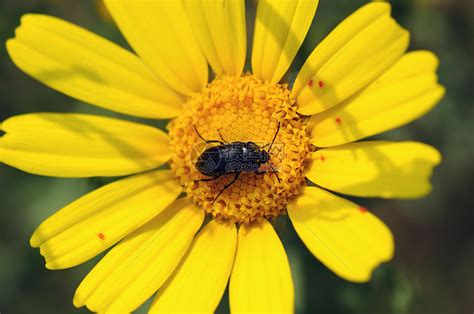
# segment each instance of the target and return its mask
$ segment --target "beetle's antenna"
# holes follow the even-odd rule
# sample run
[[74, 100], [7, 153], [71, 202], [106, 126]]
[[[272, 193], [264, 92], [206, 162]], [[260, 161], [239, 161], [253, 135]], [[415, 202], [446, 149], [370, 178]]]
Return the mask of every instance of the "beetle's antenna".
[[206, 142], [206, 141], [198, 131], [196, 126], [194, 124], [193, 126], [197, 135], [205, 142]]
[[278, 125], [277, 130], [275, 134], [268, 150], [268, 152], [270, 152], [274, 143], [275, 140], [279, 132], [280, 128], [280, 122], [278, 122]]

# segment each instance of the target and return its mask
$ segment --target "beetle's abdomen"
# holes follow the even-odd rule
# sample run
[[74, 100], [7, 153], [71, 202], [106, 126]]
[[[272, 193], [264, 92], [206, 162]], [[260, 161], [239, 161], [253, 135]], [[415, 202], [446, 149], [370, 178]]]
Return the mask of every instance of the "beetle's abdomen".
[[208, 176], [214, 176], [223, 173], [223, 167], [222, 162], [223, 162], [221, 150], [222, 145], [221, 146], [213, 147], [205, 150], [198, 158], [195, 164], [196, 169], [201, 173]]

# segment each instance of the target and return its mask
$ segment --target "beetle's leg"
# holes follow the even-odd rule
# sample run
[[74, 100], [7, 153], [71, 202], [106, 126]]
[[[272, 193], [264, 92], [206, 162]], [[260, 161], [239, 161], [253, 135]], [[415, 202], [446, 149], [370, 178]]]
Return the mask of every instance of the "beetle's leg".
[[225, 144], [224, 142], [217, 140], [206, 140], [198, 131], [195, 125], [193, 125], [194, 128], [197, 135], [207, 144], [212, 143], [216, 143]]
[[214, 176], [215, 177], [200, 179], [201, 180], [196, 180], [193, 182], [208, 182], [213, 181], [219, 178], [225, 174], [221, 174]]
[[281, 181], [278, 175], [278, 171], [274, 171], [273, 173], [275, 174], [279, 183], [281, 183]]
[[219, 129], [217, 129], [217, 131], [221, 139], [224, 143], [228, 143], [223, 137]]
[[279, 183], [281, 182], [280, 177], [279, 179], [278, 172], [279, 172], [277, 168], [276, 170], [276, 166], [269, 162], [269, 164], [271, 167], [273, 171], [271, 172], [275, 174]]
[[262, 175], [266, 173], [274, 173], [276, 176], [279, 183], [281, 182], [281, 181], [278, 175], [278, 171], [275, 167], [275, 166], [269, 163], [272, 168], [272, 171], [261, 171], [259, 170], [254, 173], [257, 175]]
[[256, 175], [262, 175], [266, 173], [274, 173], [276, 176], [279, 183], [281, 182], [281, 181], [278, 175], [278, 171], [276, 170], [268, 172], [264, 171], [260, 172], [255, 172]]
[[213, 205], [214, 203], [223, 192], [233, 184], [236, 182], [239, 177], [240, 173], [241, 172], [237, 172], [232, 180], [224, 186], [224, 187], [219, 193], [213, 201], [212, 204]]

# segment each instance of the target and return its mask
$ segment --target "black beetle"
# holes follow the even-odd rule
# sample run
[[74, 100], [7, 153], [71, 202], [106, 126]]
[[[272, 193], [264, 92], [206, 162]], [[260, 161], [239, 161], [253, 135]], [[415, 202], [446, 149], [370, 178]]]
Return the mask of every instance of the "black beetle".
[[[221, 140], [207, 140], [202, 137], [195, 125], [194, 128], [197, 134], [206, 144], [213, 143], [219, 143], [218, 146], [207, 148], [198, 158], [195, 164], [196, 169], [202, 174], [212, 178], [201, 179], [196, 182], [207, 182], [215, 180], [224, 175], [229, 174], [236, 174], [230, 182], [226, 184], [213, 201], [212, 204], [216, 201], [218, 197], [238, 179], [241, 173], [253, 173], [261, 175], [267, 171], [260, 171], [260, 165], [269, 164], [273, 169], [271, 172], [277, 176], [278, 181], [280, 180], [278, 176], [277, 171], [274, 166], [270, 162], [270, 151], [279, 132], [280, 128], [280, 123], [278, 123], [277, 130], [271, 143], [262, 147], [253, 142], [226, 142], [219, 130], [217, 130]], [[268, 151], [264, 148], [269, 146]]]

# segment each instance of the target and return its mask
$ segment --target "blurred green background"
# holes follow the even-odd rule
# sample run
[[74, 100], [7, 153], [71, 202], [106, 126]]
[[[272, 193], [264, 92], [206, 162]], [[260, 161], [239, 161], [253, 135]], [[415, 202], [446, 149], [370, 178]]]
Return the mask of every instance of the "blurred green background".
[[[384, 133], [376, 138], [399, 140], [417, 140], [436, 146], [444, 156], [443, 163], [435, 170], [433, 178], [434, 191], [426, 198], [414, 201], [390, 200], [357, 200], [370, 208], [390, 226], [396, 241], [396, 254], [393, 261], [378, 268], [371, 282], [366, 284], [355, 284], [344, 281], [329, 271], [311, 255], [297, 237], [289, 222], [284, 218], [277, 221], [277, 228], [288, 252], [296, 286], [296, 310], [302, 313], [474, 313], [474, 288], [473, 267], [474, 247], [473, 237], [474, 135], [473, 94], [474, 52], [474, 4], [472, 0], [400, 0], [393, 1], [393, 14], [402, 25], [411, 31], [411, 50], [423, 48], [434, 51], [441, 60], [439, 75], [441, 83], [447, 87], [447, 95], [435, 109], [423, 118], [400, 129]], [[72, 269], [60, 271], [47, 271], [38, 251], [29, 247], [29, 237], [37, 225], [49, 215], [87, 192], [105, 183], [106, 179], [63, 179], [34, 176], [0, 164], [0, 313], [64, 313], [87, 312], [83, 309], [77, 310], [72, 306], [72, 297], [79, 282], [97, 261], [92, 261]], [[76, 101], [41, 85], [18, 70], [11, 62], [2, 43], [0, 50], [0, 121], [12, 115], [41, 111], [64, 112], [84, 112], [110, 115], [114, 114]], [[0, 42], [12, 37], [21, 15], [30, 12], [51, 14], [73, 22], [126, 46], [123, 38], [94, 0], [1, 0], [0, 5]], [[294, 64], [294, 74], [318, 42], [341, 20], [367, 1], [356, 0], [321, 0], [315, 20]], [[248, 25], [253, 24], [253, 3], [248, 3]], [[219, 308], [219, 312], [228, 312], [227, 294]]]

